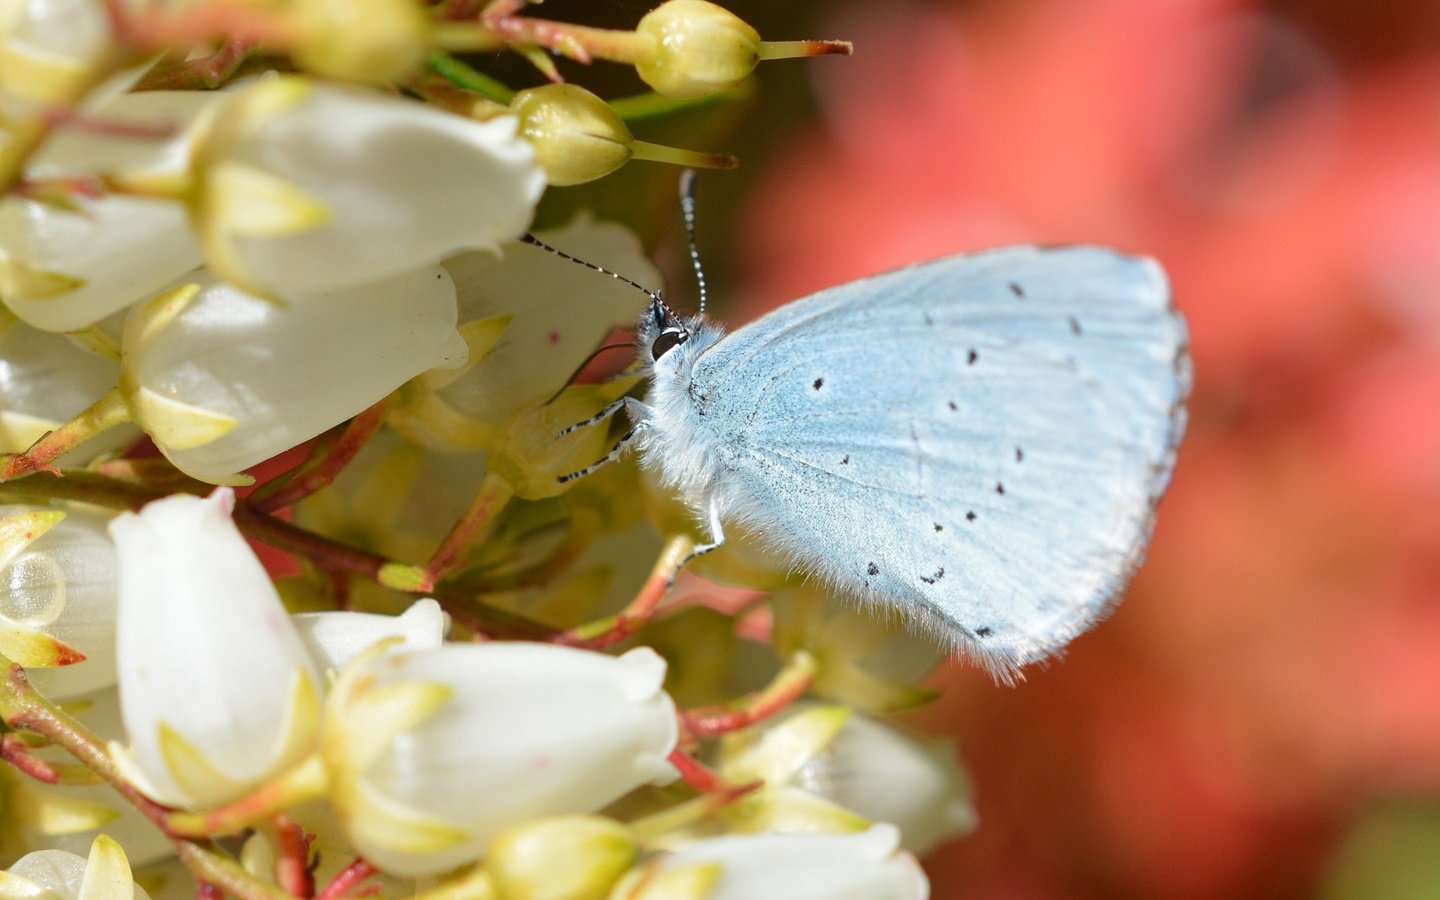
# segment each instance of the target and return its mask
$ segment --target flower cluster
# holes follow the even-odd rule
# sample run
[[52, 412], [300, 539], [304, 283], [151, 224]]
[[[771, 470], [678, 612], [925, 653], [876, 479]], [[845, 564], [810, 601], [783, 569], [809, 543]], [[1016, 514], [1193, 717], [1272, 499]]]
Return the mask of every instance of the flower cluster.
[[[0, 16], [0, 718], [0, 895], [55, 898], [232, 897], [720, 898], [927, 897], [917, 857], [975, 824], [953, 743], [924, 741], [884, 718], [930, 698], [919, 684], [942, 659], [926, 641], [850, 614], [741, 542], [706, 562], [710, 574], [776, 590], [773, 629], [753, 603], [725, 615], [705, 606], [659, 605], [695, 540], [687, 514], [623, 463], [573, 483], [559, 478], [601, 457], [614, 439], [601, 428], [556, 435], [636, 387], [634, 377], [576, 378], [611, 330], [630, 324], [660, 276], [628, 229], [587, 214], [529, 236], [547, 190], [596, 180], [637, 159], [725, 169], [734, 158], [642, 141], [630, 129], [640, 121], [723, 101], [763, 60], [849, 51], [842, 41], [767, 42], [745, 21], [706, 0], [668, 0], [622, 31], [526, 16], [522, 0], [164, 0], [23, 0]], [[562, 77], [556, 61], [629, 65], [652, 93], [611, 103]], [[532, 64], [548, 82], [515, 92], [464, 61], [475, 53], [509, 53]], [[577, 267], [541, 246], [548, 243], [590, 263]]]

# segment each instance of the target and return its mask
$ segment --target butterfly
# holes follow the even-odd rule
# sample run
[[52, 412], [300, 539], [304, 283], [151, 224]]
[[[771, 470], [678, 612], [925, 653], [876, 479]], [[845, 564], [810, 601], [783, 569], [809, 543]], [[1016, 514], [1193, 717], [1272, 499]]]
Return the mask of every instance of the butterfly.
[[636, 330], [640, 357], [651, 384], [643, 401], [627, 396], [592, 421], [625, 407], [642, 462], [696, 511], [711, 534], [701, 553], [724, 543], [726, 526], [740, 526], [785, 554], [795, 568], [864, 604], [895, 611], [1007, 681], [1023, 665], [1049, 657], [1112, 610], [1145, 554], [1158, 501], [1170, 480], [1185, 423], [1191, 372], [1184, 321], [1172, 305], [1167, 279], [1156, 261], [1096, 247], [1017, 246], [941, 259], [834, 287], [788, 304], [730, 333], [702, 316], [680, 317], [655, 296]]

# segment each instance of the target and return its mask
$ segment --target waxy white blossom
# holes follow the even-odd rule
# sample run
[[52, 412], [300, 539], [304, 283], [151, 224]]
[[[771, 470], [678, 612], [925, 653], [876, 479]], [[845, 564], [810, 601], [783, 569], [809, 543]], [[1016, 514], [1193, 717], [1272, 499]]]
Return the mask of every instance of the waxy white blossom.
[[0, 873], [0, 896], [17, 900], [150, 900], [147, 892], [134, 883], [129, 863], [121, 846], [110, 838], [101, 835], [92, 845], [88, 858], [67, 851], [52, 849], [33, 852], [22, 857], [6, 871]]
[[595, 811], [640, 785], [666, 783], [678, 775], [668, 760], [678, 738], [674, 704], [662, 689], [665, 662], [649, 648], [638, 648], [618, 657], [553, 645], [518, 643], [450, 644], [434, 650], [402, 651], [375, 656], [348, 670], [327, 700], [322, 751], [333, 781], [332, 798], [359, 853], [393, 875], [430, 875], [478, 858], [498, 831], [538, 816]]
[[[44, 332], [21, 323], [7, 311], [0, 309], [0, 453], [22, 452], [43, 435], [82, 411], [116, 384], [119, 373], [119, 363], [82, 347], [67, 336]], [[109, 448], [115, 439], [123, 440], [134, 435], [133, 429], [118, 430], [102, 449], [98, 440], [85, 446], [85, 454]]]
[[414, 376], [433, 367], [452, 367], [465, 361], [466, 347], [455, 329], [455, 292], [450, 276], [439, 266], [427, 266], [361, 285], [311, 294], [291, 294], [283, 304], [251, 295], [203, 270], [184, 277], [177, 286], [136, 308], [128, 319], [122, 344], [122, 389], [133, 417], [172, 463], [195, 478], [218, 483], [359, 413]]
[[[920, 856], [943, 841], [970, 832], [977, 826], [977, 814], [969, 796], [968, 780], [956, 761], [954, 740], [927, 739], [863, 714], [852, 713], [822, 749], [806, 758], [794, 772], [790, 783], [874, 821], [890, 822], [900, 829], [905, 849]], [[819, 706], [797, 703], [794, 714], [771, 726], [779, 729]]]
[[149, 504], [137, 514], [123, 513], [110, 524], [119, 560], [118, 668], [122, 710], [135, 777], [160, 801], [190, 807], [226, 802], [303, 757], [311, 748], [317, 720], [319, 677], [267, 574], [231, 520], [234, 493], [222, 487], [206, 498], [178, 494]]
[[[200, 250], [190, 231], [184, 206], [176, 200], [110, 192], [94, 197], [76, 197], [74, 210], [12, 194], [0, 200], [0, 297], [15, 315], [34, 327], [55, 331], [80, 330], [142, 298], [200, 264]], [[213, 106], [224, 96], [216, 93], [159, 91], [120, 95], [86, 112], [115, 128], [170, 130], [170, 135], [129, 135], [61, 131], [50, 138], [26, 167], [28, 178], [55, 178], [122, 173], [128, 177], [176, 177], [188, 165], [190, 126], [206, 107]]]
[[[632, 326], [649, 301], [642, 291], [528, 244], [510, 242], [497, 253], [483, 250], [450, 257], [443, 264], [455, 279], [462, 323], [474, 322], [495, 316], [511, 317], [497, 345], [440, 394], [443, 398], [468, 416], [485, 423], [502, 423], [518, 412], [540, 404], [556, 392], [614, 328]], [[656, 292], [662, 288], [661, 276], [633, 232], [618, 224], [596, 221], [584, 213], [564, 227], [537, 232], [538, 239], [576, 257], [618, 273]], [[627, 361], [632, 354], [628, 347], [617, 351]]]
[[82, 507], [59, 509], [0, 505], [0, 644], [9, 658], [27, 667], [32, 683], [53, 700], [111, 686], [115, 681], [116, 557], [106, 531], [108, 517]]
[[639, 873], [616, 888], [610, 900], [664, 900], [675, 896], [704, 897], [708, 900], [833, 900], [841, 897], [868, 900], [926, 900], [930, 885], [915, 858], [899, 849], [899, 832], [891, 825], [874, 825], [866, 832], [845, 834], [768, 834], [725, 836], [694, 842], [661, 859], [654, 871]]
[[421, 266], [463, 249], [492, 248], [525, 232], [545, 183], [529, 144], [517, 136], [518, 121], [510, 115], [479, 122], [395, 97], [279, 76], [245, 88], [218, 110], [195, 155], [199, 188], [193, 212], [209, 265], [253, 290], [284, 295], [358, 285]]
[[397, 646], [413, 650], [434, 648], [441, 645], [448, 627], [448, 618], [435, 600], [427, 598], [418, 601], [398, 616], [394, 616], [345, 610], [297, 614], [292, 618], [317, 667], [322, 670], [340, 668], [380, 641], [397, 637], [402, 642]]

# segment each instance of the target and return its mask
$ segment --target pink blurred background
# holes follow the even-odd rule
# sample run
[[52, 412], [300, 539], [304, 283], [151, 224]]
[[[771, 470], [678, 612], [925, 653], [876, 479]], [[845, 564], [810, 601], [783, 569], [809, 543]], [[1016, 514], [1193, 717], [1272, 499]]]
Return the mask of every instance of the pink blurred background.
[[1190, 428], [1149, 560], [1119, 613], [1018, 689], [998, 688], [976, 671], [947, 672], [947, 695], [915, 722], [960, 737], [975, 780], [983, 827], [929, 859], [936, 898], [1440, 896], [1440, 871], [1391, 884], [1426, 861], [1378, 859], [1363, 839], [1396, 804], [1440, 824], [1440, 3], [1346, 0], [1262, 4], [1245, 0], [996, 0], [954, 3], [819, 3], [817, 34], [854, 39], [858, 53], [842, 65], [810, 62], [820, 116], [786, 136], [769, 158], [733, 222], [744, 317], [824, 286], [915, 260], [1014, 241], [1097, 242], [1154, 255], [1166, 265], [1191, 326], [1197, 377]]

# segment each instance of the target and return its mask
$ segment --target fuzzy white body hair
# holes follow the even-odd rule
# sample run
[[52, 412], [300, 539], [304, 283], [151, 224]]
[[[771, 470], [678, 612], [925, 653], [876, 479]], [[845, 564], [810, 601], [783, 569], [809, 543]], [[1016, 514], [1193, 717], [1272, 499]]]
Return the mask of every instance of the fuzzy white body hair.
[[641, 321], [637, 339], [652, 382], [644, 404], [633, 404], [642, 459], [707, 522], [741, 525], [787, 556], [793, 567], [874, 609], [899, 614], [1009, 681], [1022, 665], [1052, 656], [1113, 609], [1148, 544], [1156, 504], [1169, 481], [1183, 429], [1191, 374], [1184, 323], [1171, 305], [1166, 277], [1154, 261], [1093, 247], [1015, 247], [940, 260], [834, 288], [784, 306], [730, 335], [702, 318], [680, 320], [657, 301]]

